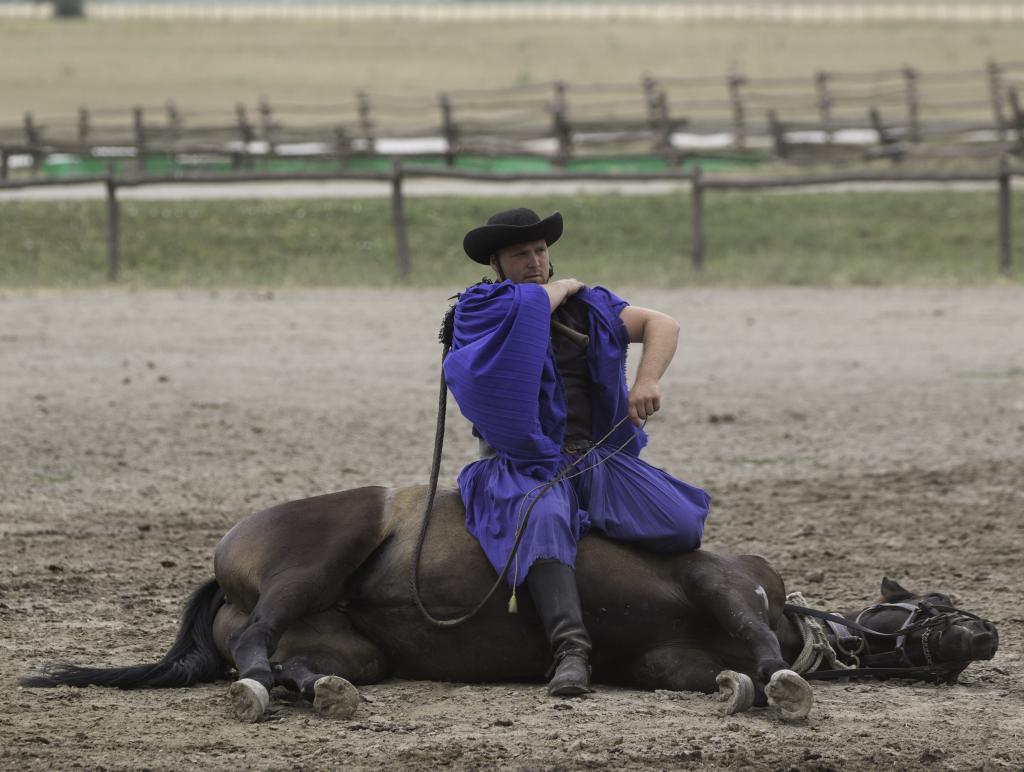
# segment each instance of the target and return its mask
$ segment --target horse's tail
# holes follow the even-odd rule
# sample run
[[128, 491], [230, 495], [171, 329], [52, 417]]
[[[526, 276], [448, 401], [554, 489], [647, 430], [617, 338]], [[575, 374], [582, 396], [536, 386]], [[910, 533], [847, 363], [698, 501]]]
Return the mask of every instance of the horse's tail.
[[226, 675], [227, 665], [218, 652], [213, 635], [213, 621], [225, 598], [216, 580], [210, 579], [193, 593], [185, 606], [180, 627], [174, 644], [159, 662], [118, 668], [91, 668], [72, 665], [59, 665], [43, 669], [40, 673], [20, 679], [21, 685], [26, 687], [81, 686], [95, 685], [125, 689], [183, 687], [199, 682], [214, 681]]

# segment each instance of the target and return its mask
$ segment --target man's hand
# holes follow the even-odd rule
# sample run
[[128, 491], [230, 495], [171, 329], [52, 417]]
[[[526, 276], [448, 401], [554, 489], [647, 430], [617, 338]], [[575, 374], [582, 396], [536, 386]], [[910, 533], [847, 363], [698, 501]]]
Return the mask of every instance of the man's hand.
[[656, 383], [642, 381], [638, 380], [633, 386], [628, 395], [629, 412], [630, 418], [634, 425], [639, 426], [648, 418], [660, 409], [661, 403], [660, 389]]
[[661, 408], [661, 397], [658, 383], [675, 353], [679, 332], [679, 324], [672, 318], [660, 312], [640, 307], [626, 306], [619, 315], [625, 326], [631, 342], [643, 342], [643, 351], [634, 384], [628, 395], [629, 415], [633, 423], [638, 426]]
[[547, 292], [549, 296], [552, 311], [559, 307], [569, 296], [575, 294], [586, 285], [574, 278], [567, 278], [541, 285]]

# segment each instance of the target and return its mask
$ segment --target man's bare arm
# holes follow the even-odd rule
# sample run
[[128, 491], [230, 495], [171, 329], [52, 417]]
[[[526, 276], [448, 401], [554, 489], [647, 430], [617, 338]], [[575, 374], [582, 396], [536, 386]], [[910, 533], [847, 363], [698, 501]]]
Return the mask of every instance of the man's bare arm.
[[644, 344], [635, 382], [628, 395], [630, 418], [637, 426], [660, 409], [661, 401], [659, 382], [675, 354], [680, 328], [678, 322], [666, 314], [650, 309], [634, 306], [626, 306], [620, 315], [629, 335], [630, 342]]
[[576, 293], [585, 286], [583, 283], [573, 278], [567, 278], [541, 285], [545, 290], [548, 293], [552, 312], [565, 301], [567, 297]]

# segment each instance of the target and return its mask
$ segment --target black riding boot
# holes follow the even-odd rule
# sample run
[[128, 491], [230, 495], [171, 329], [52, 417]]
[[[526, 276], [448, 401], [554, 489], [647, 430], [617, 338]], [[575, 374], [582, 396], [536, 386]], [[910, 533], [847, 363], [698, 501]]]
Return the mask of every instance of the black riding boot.
[[590, 638], [583, 623], [582, 612], [574, 571], [567, 565], [555, 560], [541, 560], [534, 563], [528, 573], [526, 581], [531, 597], [541, 619], [554, 656], [554, 662], [549, 673], [555, 672], [548, 685], [548, 694], [554, 696], [576, 696], [589, 692], [590, 674], [589, 656], [592, 648]]

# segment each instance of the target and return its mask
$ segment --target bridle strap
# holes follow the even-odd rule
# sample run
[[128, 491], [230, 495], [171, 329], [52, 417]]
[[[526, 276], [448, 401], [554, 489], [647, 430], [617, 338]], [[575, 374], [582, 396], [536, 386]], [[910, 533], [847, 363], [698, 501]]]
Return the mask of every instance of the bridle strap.
[[[881, 608], [897, 608], [907, 612], [907, 616], [903, 624], [897, 632], [898, 635], [895, 646], [896, 650], [906, 659], [905, 650], [905, 645], [907, 638], [908, 630], [918, 618], [918, 614], [923, 610], [920, 604], [913, 604], [905, 602], [894, 602], [890, 603], [881, 603], [863, 610], [857, 616], [856, 621], [859, 623], [864, 614], [868, 613]], [[935, 614], [929, 613], [929, 616], [935, 616]]]
[[[916, 604], [906, 603], [879, 603], [860, 612], [855, 620], [838, 615], [788, 603], [784, 607], [785, 612], [824, 620], [832, 627], [835, 634], [837, 629], [854, 630], [862, 634], [896, 639], [895, 650], [874, 655], [881, 658], [889, 657], [903, 664], [896, 667], [869, 666], [816, 671], [803, 674], [807, 679], [828, 680], [863, 677], [933, 679], [937, 682], [961, 671], [968, 664], [964, 662], [934, 663], [928, 648], [928, 637], [938, 625], [947, 624], [949, 615], [954, 614], [959, 618], [981, 620], [977, 615], [948, 606], [921, 601]], [[879, 631], [861, 624], [860, 620], [865, 614], [884, 608], [899, 608], [909, 614], [898, 631], [891, 633]], [[908, 635], [919, 630], [926, 630], [923, 642], [924, 655], [927, 661], [926, 665], [913, 665], [907, 655], [905, 645]]]
[[[896, 632], [888, 633], [869, 628], [857, 621], [838, 615], [788, 603], [784, 605], [784, 611], [805, 616], [809, 616], [828, 621], [859, 632], [880, 637], [901, 639], [913, 632], [935, 626], [940, 623], [939, 612], [949, 612], [956, 613], [968, 618], [981, 619], [976, 615], [946, 606], [938, 606], [922, 601], [918, 606], [911, 610], [911, 614], [919, 608], [929, 613], [936, 612], [936, 614], [904, 626]], [[860, 613], [858, 618], [868, 611], [882, 607], [894, 606], [897, 604], [878, 604]]]

